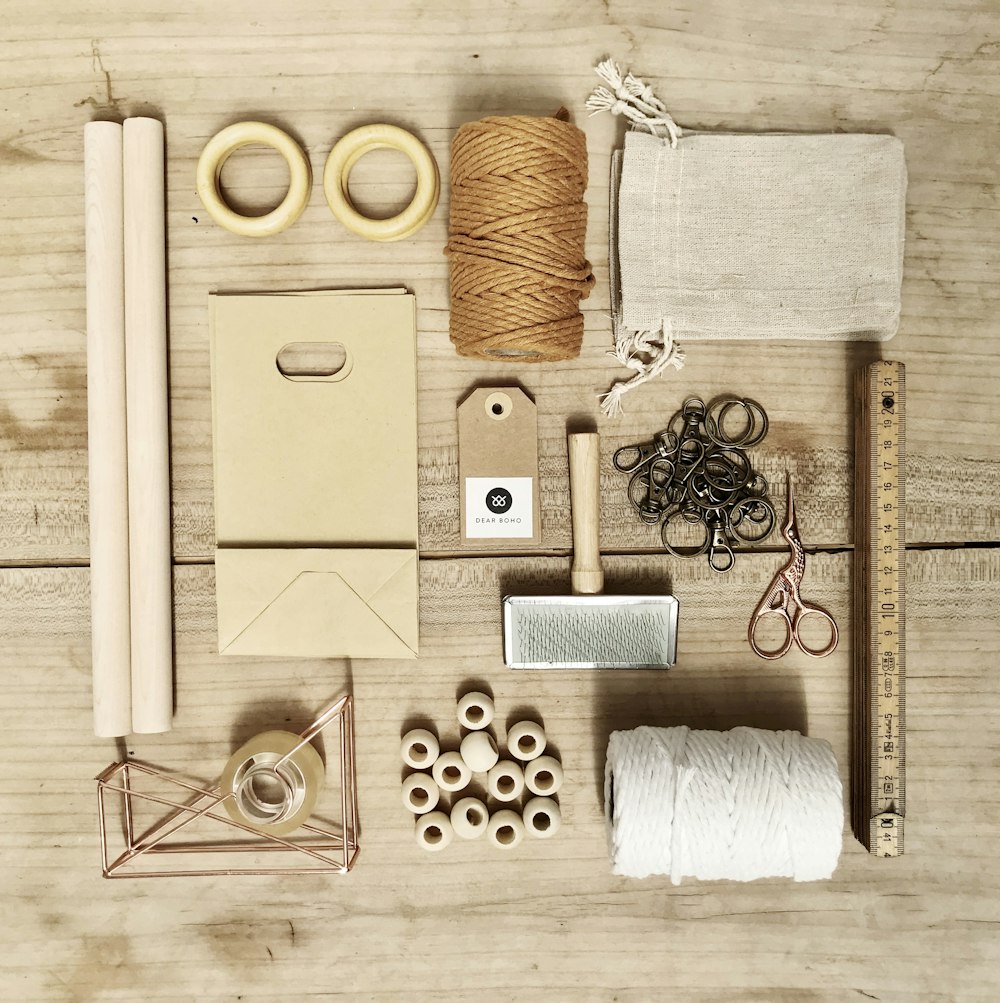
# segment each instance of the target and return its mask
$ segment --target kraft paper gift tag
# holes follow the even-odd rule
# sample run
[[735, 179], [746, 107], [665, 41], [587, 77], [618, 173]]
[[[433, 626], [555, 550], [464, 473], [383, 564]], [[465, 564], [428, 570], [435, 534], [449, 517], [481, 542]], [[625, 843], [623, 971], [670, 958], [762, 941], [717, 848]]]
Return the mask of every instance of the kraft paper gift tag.
[[883, 341], [893, 337], [899, 324], [905, 218], [906, 169], [901, 140], [885, 134], [706, 133], [680, 129], [649, 87], [608, 60], [596, 69], [608, 86], [596, 88], [587, 107], [624, 115], [632, 125], [622, 153], [613, 159], [611, 255], [616, 359], [635, 373], [629, 380], [617, 383], [603, 401], [606, 413], [619, 414], [622, 393], [684, 362], [675, 340], [776, 339]]
[[[416, 395], [414, 298], [397, 290], [273, 295], [218, 295], [210, 297], [216, 530], [216, 583], [220, 653], [234, 655], [381, 658], [414, 658], [418, 648]], [[278, 361], [322, 353], [333, 346], [341, 367], [334, 372], [299, 371]]]
[[488, 387], [475, 390], [459, 404], [458, 412], [460, 509], [463, 544], [515, 549], [540, 541], [537, 426], [536, 406], [522, 389], [514, 387]]

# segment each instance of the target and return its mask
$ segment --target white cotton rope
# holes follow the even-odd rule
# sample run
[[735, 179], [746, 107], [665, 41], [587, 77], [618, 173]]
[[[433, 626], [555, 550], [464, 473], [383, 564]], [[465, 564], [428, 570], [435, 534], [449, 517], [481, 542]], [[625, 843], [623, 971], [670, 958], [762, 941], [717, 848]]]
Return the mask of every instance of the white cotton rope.
[[605, 802], [612, 872], [629, 878], [668, 874], [676, 886], [685, 877], [747, 881], [767, 877], [790, 877], [799, 882], [831, 878], [842, 847], [843, 819], [842, 788], [834, 752], [828, 742], [803, 736], [795, 731], [772, 731], [743, 727], [724, 732], [643, 726], [633, 730], [613, 732], [609, 740], [605, 778]]

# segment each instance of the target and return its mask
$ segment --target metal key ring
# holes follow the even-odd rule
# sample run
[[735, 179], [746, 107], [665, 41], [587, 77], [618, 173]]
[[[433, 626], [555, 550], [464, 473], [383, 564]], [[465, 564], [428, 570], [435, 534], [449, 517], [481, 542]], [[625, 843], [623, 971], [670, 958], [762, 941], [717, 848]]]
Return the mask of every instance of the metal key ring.
[[[705, 476], [709, 483], [724, 490], [742, 490], [748, 485], [753, 476], [752, 468], [748, 457], [739, 449], [732, 447], [724, 447], [713, 451], [705, 460]], [[717, 477], [716, 473], [713, 469], [713, 463], [721, 471], [730, 471], [734, 476], [730, 480], [722, 476]]]
[[[766, 413], [758, 402], [748, 398], [726, 400], [720, 408], [716, 422], [716, 429], [720, 445], [734, 446], [746, 449], [759, 444], [767, 434], [769, 423]], [[732, 408], [738, 406], [743, 407], [747, 417], [747, 431], [738, 439], [725, 439], [723, 428], [726, 416]], [[759, 415], [759, 420], [754, 415]]]
[[[765, 498], [753, 498], [745, 498], [735, 506], [730, 517], [730, 530], [736, 539], [752, 544], [763, 542], [773, 531], [776, 521], [775, 509]], [[747, 527], [762, 527], [752, 533], [745, 532]]]
[[[708, 548], [710, 541], [710, 534], [706, 525], [705, 538], [699, 545], [679, 550], [668, 540], [668, 533], [671, 522], [679, 514], [683, 517], [683, 510], [675, 509], [666, 513], [661, 529], [661, 540], [666, 551], [673, 556], [682, 559], [692, 559], [704, 554]], [[698, 518], [692, 524], [704, 524], [702, 519]]]

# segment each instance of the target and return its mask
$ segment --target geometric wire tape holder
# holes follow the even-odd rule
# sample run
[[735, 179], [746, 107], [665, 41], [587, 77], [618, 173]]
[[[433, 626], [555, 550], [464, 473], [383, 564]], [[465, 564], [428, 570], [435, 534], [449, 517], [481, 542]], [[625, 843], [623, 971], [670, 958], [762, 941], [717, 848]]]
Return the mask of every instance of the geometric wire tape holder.
[[879, 361], [860, 371], [857, 385], [855, 555], [855, 621], [858, 636], [855, 648], [854, 702], [853, 827], [856, 837], [877, 857], [896, 857], [904, 851], [905, 783], [905, 368], [900, 362]]
[[[291, 735], [270, 754], [252, 748], [256, 738], [236, 752], [222, 775], [236, 781], [226, 786], [200, 786], [135, 760], [113, 763], [97, 777], [102, 869], [106, 878], [230, 875], [309, 874], [347, 874], [359, 853], [353, 700], [349, 693], [332, 704], [297, 739]], [[340, 735], [328, 746], [339, 753], [339, 781], [339, 819], [333, 821], [310, 816], [311, 806], [323, 784], [322, 761], [309, 742], [335, 722]], [[118, 795], [124, 850], [110, 861], [107, 795]], [[148, 806], [170, 809], [145, 828], [139, 824], [138, 810]], [[225, 826], [230, 840], [195, 839], [193, 829], [216, 831]], [[186, 858], [213, 860], [192, 866]], [[267, 814], [278, 823], [268, 825]], [[198, 827], [199, 820], [208, 820], [206, 826]], [[312, 821], [297, 821], [305, 814]]]

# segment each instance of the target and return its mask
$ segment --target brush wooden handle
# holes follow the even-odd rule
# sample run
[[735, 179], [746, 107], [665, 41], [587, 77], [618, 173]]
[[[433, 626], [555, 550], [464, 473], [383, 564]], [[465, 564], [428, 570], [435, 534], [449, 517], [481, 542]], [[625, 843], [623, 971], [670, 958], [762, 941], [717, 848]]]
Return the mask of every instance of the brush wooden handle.
[[598, 433], [573, 433], [568, 438], [571, 510], [574, 552], [571, 574], [571, 588], [574, 595], [599, 594], [603, 589], [603, 572], [601, 562], [599, 534], [600, 514], [600, 438]]

